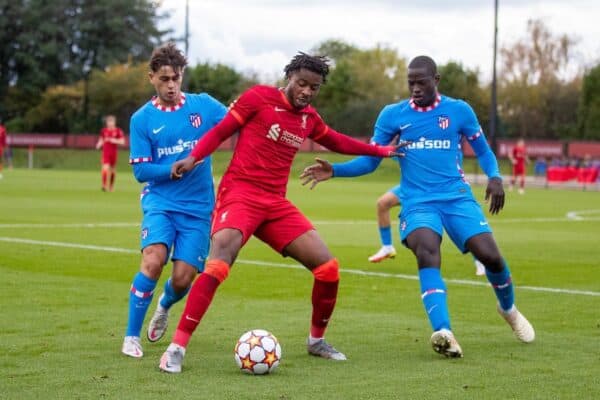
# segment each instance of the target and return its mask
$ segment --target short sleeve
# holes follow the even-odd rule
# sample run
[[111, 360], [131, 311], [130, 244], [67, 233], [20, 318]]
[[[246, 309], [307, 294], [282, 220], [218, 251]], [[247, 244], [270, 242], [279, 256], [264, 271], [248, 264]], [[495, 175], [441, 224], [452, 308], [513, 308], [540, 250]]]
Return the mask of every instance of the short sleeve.
[[227, 112], [227, 108], [223, 104], [213, 97], [207, 94], [204, 94], [205, 98], [205, 103], [206, 107], [209, 111], [208, 120], [210, 126], [214, 126], [221, 121]]
[[460, 129], [460, 133], [464, 136], [470, 141], [477, 139], [482, 133], [482, 129], [478, 121], [475, 113], [471, 106], [464, 101], [460, 101], [461, 109], [461, 114], [464, 119]]

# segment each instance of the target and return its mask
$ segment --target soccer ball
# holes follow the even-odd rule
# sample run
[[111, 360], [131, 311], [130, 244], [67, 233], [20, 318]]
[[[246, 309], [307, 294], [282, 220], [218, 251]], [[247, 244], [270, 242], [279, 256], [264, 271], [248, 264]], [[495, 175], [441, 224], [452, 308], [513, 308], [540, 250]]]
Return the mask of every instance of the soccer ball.
[[275, 370], [278, 366], [280, 362], [282, 353], [280, 344], [275, 336], [266, 330], [260, 329], [254, 329], [243, 334], [238, 340], [234, 350], [234, 356], [237, 366], [244, 372], [250, 374], [259, 375], [266, 374]]

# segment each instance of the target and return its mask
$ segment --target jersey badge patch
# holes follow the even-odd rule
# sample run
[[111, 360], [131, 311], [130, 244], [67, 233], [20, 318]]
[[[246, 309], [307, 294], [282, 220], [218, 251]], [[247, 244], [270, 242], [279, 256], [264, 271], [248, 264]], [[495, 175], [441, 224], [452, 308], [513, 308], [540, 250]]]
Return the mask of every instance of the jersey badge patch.
[[449, 127], [450, 121], [449, 117], [443, 115], [438, 117], [438, 123], [439, 127], [443, 130], [447, 129]]
[[202, 123], [202, 121], [201, 116], [197, 113], [193, 113], [189, 115], [189, 119], [191, 124], [194, 128], [198, 128]]

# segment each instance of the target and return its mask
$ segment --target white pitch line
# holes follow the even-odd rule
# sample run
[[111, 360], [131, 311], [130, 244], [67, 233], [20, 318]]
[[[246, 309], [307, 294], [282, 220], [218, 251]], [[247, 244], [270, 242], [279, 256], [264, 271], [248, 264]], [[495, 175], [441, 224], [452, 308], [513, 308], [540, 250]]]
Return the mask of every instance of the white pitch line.
[[[139, 250], [135, 250], [115, 247], [91, 245], [72, 243], [48, 241], [44, 241], [9, 237], [0, 237], [0, 242], [4, 242], [59, 247], [73, 248], [117, 253], [136, 254], [140, 254]], [[349, 269], [339, 269], [343, 273], [358, 275], [409, 280], [418, 280], [418, 276], [405, 274], [396, 274], [380, 272]], [[518, 286], [518, 289], [542, 292], [559, 293], [566, 294], [590, 296], [600, 296], [600, 292], [554, 288], [529, 286]], [[269, 267], [273, 267], [295, 269], [304, 269], [302, 265], [250, 260], [238, 259], [236, 263]], [[445, 279], [447, 283], [462, 285], [481, 286], [490, 286], [487, 282], [458, 279]]]
[[[107, 223], [70, 223], [60, 224], [38, 223], [24, 223], [0, 224], [0, 229], [28, 228], [33, 229], [38, 228], [42, 229], [57, 228], [121, 228], [138, 227], [141, 222], [109, 222]], [[600, 210], [584, 210], [582, 211], [570, 211], [563, 217], [543, 217], [521, 218], [514, 218], [491, 220], [492, 224], [532, 222], [581, 222], [600, 221], [600, 216], [596, 217], [584, 217], [581, 215], [599, 214]], [[371, 225], [375, 223], [374, 220], [319, 220], [311, 222], [315, 225]], [[397, 221], [392, 221], [392, 225], [397, 225]]]
[[113, 223], [76, 223], [58, 224], [36, 223], [24, 223], [4, 224], [0, 224], [0, 228], [107, 228], [130, 227], [135, 227], [140, 225], [140, 223], [128, 222], [117, 222]]

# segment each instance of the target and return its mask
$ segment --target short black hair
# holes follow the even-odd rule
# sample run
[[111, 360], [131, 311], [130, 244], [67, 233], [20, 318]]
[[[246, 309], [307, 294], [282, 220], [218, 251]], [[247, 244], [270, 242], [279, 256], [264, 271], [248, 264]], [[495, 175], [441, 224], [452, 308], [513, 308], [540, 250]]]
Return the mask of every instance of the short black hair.
[[437, 75], [437, 66], [434, 60], [428, 56], [422, 55], [414, 58], [409, 62], [408, 68], [426, 68], [431, 75], [432, 76]]
[[187, 59], [172, 41], [154, 49], [149, 62], [150, 71], [156, 72], [164, 66], [171, 66], [175, 70], [183, 69], [187, 64]]
[[326, 82], [326, 78], [329, 72], [329, 59], [325, 56], [312, 56], [302, 52], [298, 52], [298, 54], [292, 58], [289, 64], [284, 67], [285, 77], [289, 78], [293, 72], [298, 71], [301, 69], [306, 69], [322, 76], [324, 84]]

